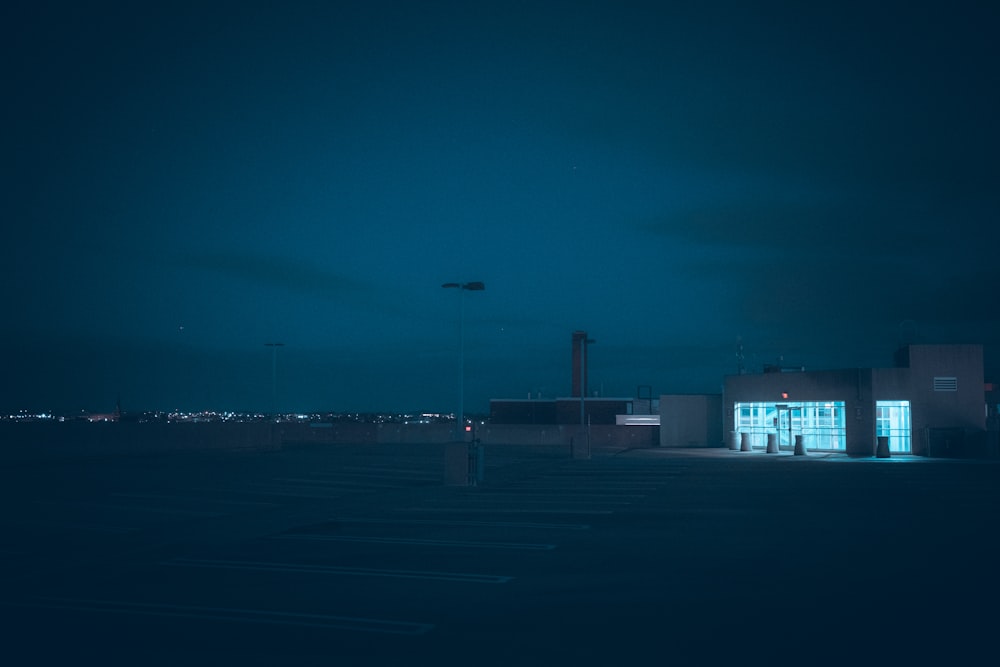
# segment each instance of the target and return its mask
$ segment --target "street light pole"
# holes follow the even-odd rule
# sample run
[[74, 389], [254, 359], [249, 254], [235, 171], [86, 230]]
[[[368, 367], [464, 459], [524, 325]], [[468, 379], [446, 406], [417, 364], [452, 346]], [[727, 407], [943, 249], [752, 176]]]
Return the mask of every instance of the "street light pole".
[[276, 377], [277, 355], [277, 349], [284, 346], [284, 343], [278, 342], [267, 342], [263, 345], [272, 349], [272, 394], [271, 409], [272, 417], [277, 415], [276, 390]]
[[586, 426], [585, 415], [585, 401], [588, 391], [588, 353], [587, 346], [597, 341], [587, 337], [585, 332], [580, 339], [581, 343], [581, 371], [582, 378], [580, 396], [581, 400], [580, 407], [581, 428]]
[[583, 343], [583, 392], [586, 396], [588, 392], [588, 345], [596, 342], [596, 339], [584, 338]]
[[460, 340], [459, 371], [459, 405], [456, 420], [455, 432], [457, 441], [464, 440], [464, 291], [482, 291], [486, 288], [482, 281], [474, 281], [463, 283], [452, 282], [443, 284], [442, 288], [455, 288], [459, 290], [460, 312], [459, 316]]

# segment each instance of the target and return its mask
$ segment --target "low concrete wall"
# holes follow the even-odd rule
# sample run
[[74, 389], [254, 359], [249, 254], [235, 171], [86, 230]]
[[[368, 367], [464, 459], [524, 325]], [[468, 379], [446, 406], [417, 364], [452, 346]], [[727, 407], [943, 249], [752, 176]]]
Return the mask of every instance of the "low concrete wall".
[[346, 423], [280, 424], [280, 442], [287, 444], [405, 444], [446, 443], [454, 440], [454, 425], [445, 423], [437, 424], [400, 424], [392, 423], [380, 424], [345, 422]]
[[328, 444], [341, 443], [364, 444], [374, 444], [378, 442], [378, 425], [365, 423], [347, 422], [343, 423], [324, 423], [314, 424], [302, 423], [278, 424], [279, 444]]
[[[453, 424], [373, 424], [355, 423], [329, 424], [204, 422], [200, 423], [142, 423], [36, 422], [32, 423], [0, 423], [0, 463], [61, 460], [124, 455], [145, 455], [180, 451], [277, 450], [286, 446], [336, 444], [407, 444], [448, 443], [454, 440]], [[585, 437], [585, 430], [576, 425], [481, 425], [474, 434], [484, 444], [532, 446], [569, 446]], [[603, 425], [590, 427], [590, 447], [596, 449], [621, 449], [658, 446], [660, 428], [653, 426], [625, 426]], [[471, 442], [471, 432], [465, 439]]]
[[549, 446], [556, 445], [568, 445], [570, 437], [579, 430], [579, 426], [551, 425], [487, 425], [480, 426], [476, 434], [484, 444], [533, 445]]
[[271, 450], [281, 448], [281, 436], [277, 425], [262, 423], [138, 423], [36, 422], [34, 423], [0, 424], [0, 462], [43, 461], [125, 455], [135, 455], [181, 451], [234, 450]]
[[[440, 423], [442, 424], [378, 424], [377, 443], [398, 444], [445, 443], [455, 440], [455, 424]], [[471, 440], [471, 435], [467, 435], [466, 440]]]
[[[479, 428], [477, 434], [484, 444], [530, 445], [540, 445], [544, 446], [561, 445], [569, 446], [572, 440], [582, 437], [586, 430], [578, 425], [486, 425]], [[628, 426], [602, 425], [590, 427], [591, 446], [596, 447], [621, 448], [651, 447], [659, 445], [659, 426]]]

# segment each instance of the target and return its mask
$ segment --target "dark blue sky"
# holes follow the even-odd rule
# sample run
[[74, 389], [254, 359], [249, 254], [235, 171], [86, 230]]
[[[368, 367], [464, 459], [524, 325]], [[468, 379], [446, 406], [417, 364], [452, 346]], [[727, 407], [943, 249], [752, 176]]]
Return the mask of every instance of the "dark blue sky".
[[16, 3], [0, 11], [4, 73], [4, 345], [7, 361], [0, 408], [107, 410], [120, 395], [125, 409], [267, 409], [271, 402], [271, 340], [285, 343], [278, 356], [279, 408], [309, 410], [453, 410], [457, 402], [460, 292], [440, 288], [443, 282], [483, 280], [487, 291], [464, 293], [466, 407], [485, 411], [489, 397], [564, 396], [570, 393], [570, 337], [576, 328], [590, 333], [590, 386], [606, 395], [632, 396], [641, 384], [657, 393], [716, 392], [736, 366], [736, 340], [741, 337], [748, 369], [777, 361], [814, 368], [888, 365], [899, 341], [984, 343], [992, 380], [1000, 380], [1000, 329], [996, 303], [1000, 156], [1000, 23], [995, 3], [710, 2], [368, 2]]

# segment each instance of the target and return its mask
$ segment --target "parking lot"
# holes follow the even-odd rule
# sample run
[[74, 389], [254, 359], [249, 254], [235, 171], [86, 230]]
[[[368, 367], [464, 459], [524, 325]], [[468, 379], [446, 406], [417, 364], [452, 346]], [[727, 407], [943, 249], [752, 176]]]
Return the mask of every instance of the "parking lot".
[[743, 659], [784, 664], [971, 661], [993, 649], [998, 620], [1000, 465], [991, 462], [805, 457], [712, 450], [596, 451], [590, 460], [575, 460], [559, 449], [487, 446], [485, 483], [473, 488], [442, 485], [444, 447], [437, 445], [307, 446], [266, 453], [192, 453], [2, 467], [1, 542], [4, 664], [279, 664], [283, 665], [408, 664], [721, 664]]

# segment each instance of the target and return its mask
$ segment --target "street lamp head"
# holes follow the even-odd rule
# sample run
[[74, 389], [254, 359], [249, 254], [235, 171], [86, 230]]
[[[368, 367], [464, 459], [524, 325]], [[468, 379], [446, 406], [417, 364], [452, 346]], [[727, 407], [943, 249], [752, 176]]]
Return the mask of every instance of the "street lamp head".
[[458, 288], [464, 290], [477, 291], [481, 291], [485, 289], [485, 284], [481, 281], [475, 281], [471, 282], [463, 283], [451, 282], [442, 284], [442, 288]]

